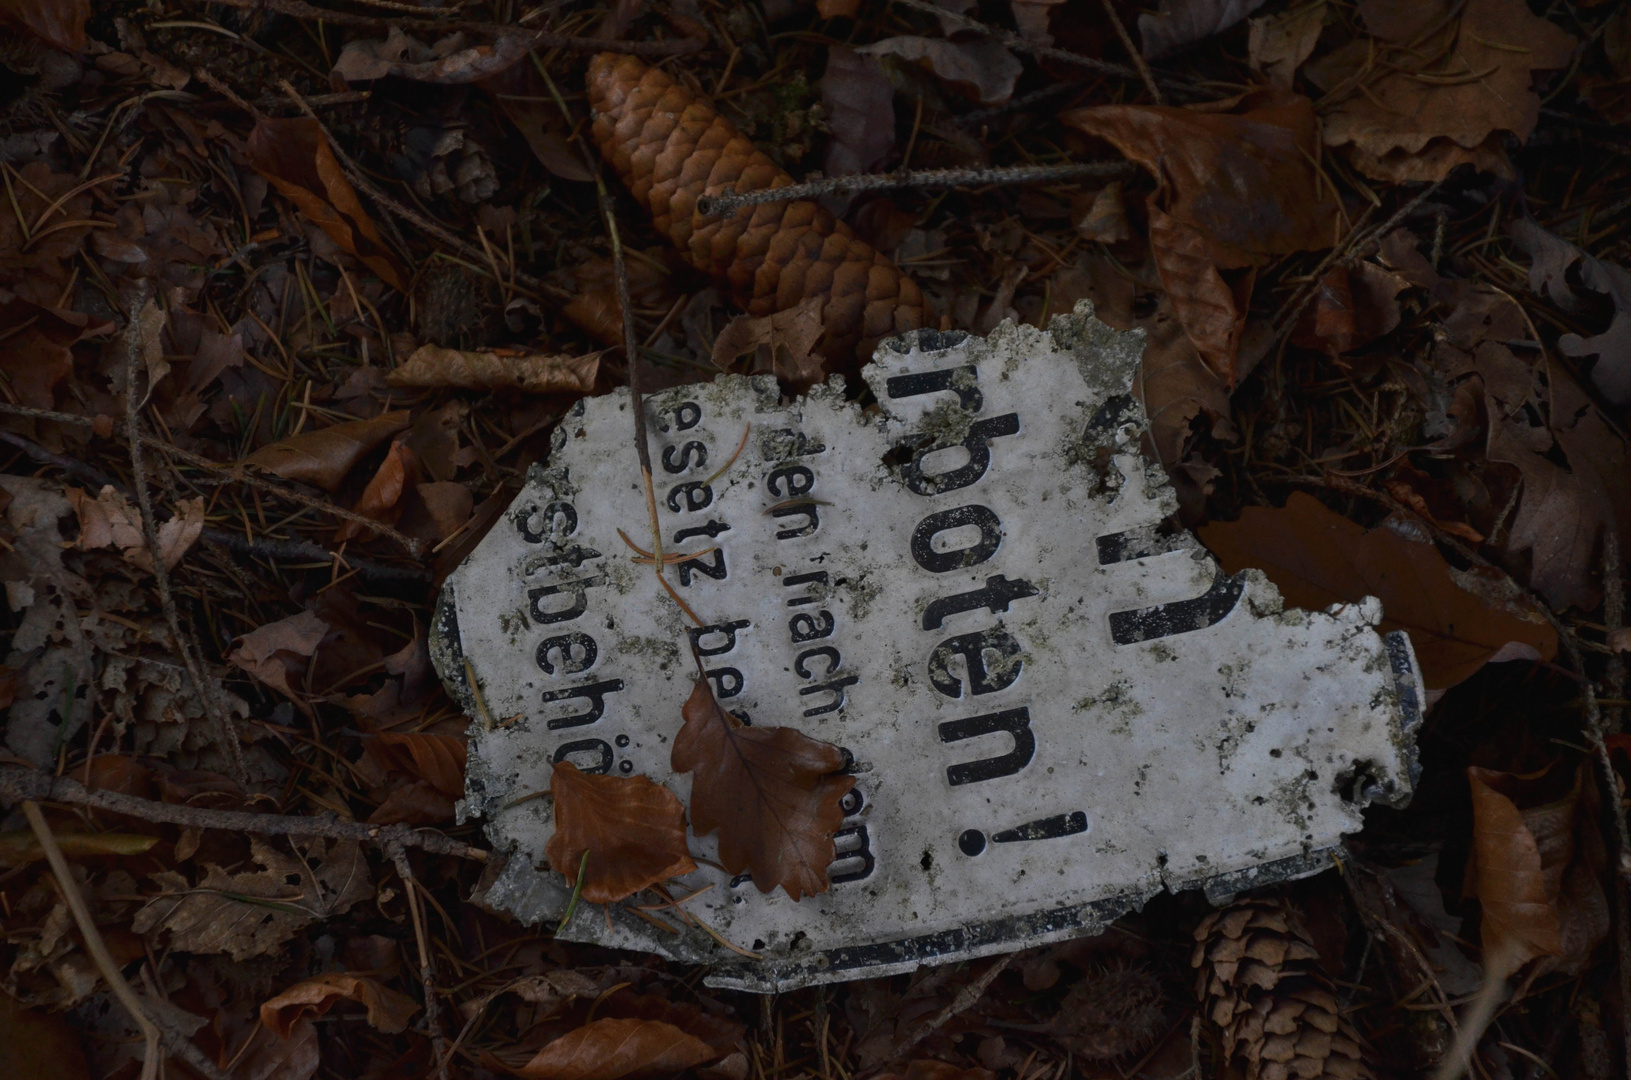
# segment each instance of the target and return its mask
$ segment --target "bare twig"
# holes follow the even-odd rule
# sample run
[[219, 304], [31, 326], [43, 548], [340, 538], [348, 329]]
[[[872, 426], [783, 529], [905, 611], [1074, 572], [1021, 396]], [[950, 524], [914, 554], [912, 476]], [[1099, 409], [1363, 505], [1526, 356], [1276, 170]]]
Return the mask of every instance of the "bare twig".
[[433, 963], [428, 941], [423, 909], [418, 893], [419, 886], [412, 871], [405, 849], [399, 844], [390, 844], [387, 849], [405, 890], [415, 933], [419, 959], [421, 983], [425, 1001], [425, 1019], [432, 1043], [437, 1080], [449, 1080], [450, 1051], [441, 1024], [439, 999], [436, 992]]
[[182, 625], [161, 548], [151, 494], [147, 488], [145, 463], [141, 448], [137, 369], [142, 346], [140, 338], [141, 312], [151, 289], [144, 283], [133, 299], [125, 332], [123, 373], [126, 429], [133, 436], [128, 441], [134, 486], [142, 519], [143, 532], [155, 578], [156, 589], [174, 646], [180, 654], [196, 694], [210, 718], [231, 775], [241, 785], [248, 783], [240, 739], [218, 695], [214, 679], [208, 678], [201, 651]]
[[[169, 443], [137, 432], [137, 436], [142, 446], [157, 450], [186, 463], [258, 489], [273, 495], [345, 520], [354, 521], [396, 542], [415, 558], [423, 558], [424, 544], [387, 525], [329, 502], [271, 482], [244, 470], [239, 462], [221, 463], [179, 448]], [[0, 402], [0, 413], [90, 428], [97, 422], [90, 417]], [[122, 420], [115, 423], [115, 433], [128, 434], [130, 429]]]
[[143, 1033], [146, 1043], [142, 1074], [143, 1080], [150, 1080], [160, 1074], [162, 1060], [159, 1050], [161, 1044], [209, 1080], [227, 1080], [226, 1075], [180, 1033], [158, 1023], [150, 1016], [109, 951], [50, 827], [36, 802], [24, 799], [22, 808], [51, 868], [58, 889], [79, 928], [85, 947], [110, 990]]
[[1125, 50], [1128, 54], [1156, 105], [1164, 105], [1165, 101], [1146, 62], [1143, 57], [1141, 51], [1133, 41], [1122, 20], [1116, 11], [1112, 0], [1101, 0], [1102, 5]]
[[[228, 548], [237, 553], [271, 560], [333, 564], [335, 553], [317, 544], [305, 541], [268, 539], [263, 537], [252, 538], [239, 533], [205, 527], [200, 537], [203, 541]], [[430, 575], [424, 570], [416, 567], [387, 565], [347, 553], [341, 557], [344, 570], [357, 572], [364, 579], [380, 581], [427, 581]]]
[[1128, 162], [1087, 162], [1006, 167], [921, 170], [901, 170], [890, 173], [833, 177], [752, 192], [738, 193], [731, 189], [697, 199], [697, 211], [705, 216], [725, 216], [743, 208], [765, 203], [813, 198], [828, 194], [847, 195], [877, 190], [958, 186], [978, 187], [987, 185], [1036, 183], [1090, 177], [1117, 176], [1133, 171]]
[[895, 1055], [902, 1056], [923, 1039], [943, 1026], [953, 1018], [973, 1007], [995, 979], [1011, 963], [1014, 953], [1003, 956], [991, 963], [983, 973], [959, 991], [952, 1001], [911, 1033], [895, 1047]]
[[707, 42], [700, 39], [683, 38], [667, 41], [618, 41], [571, 36], [531, 30], [521, 26], [461, 20], [433, 20], [365, 15], [318, 7], [299, 0], [214, 0], [225, 6], [240, 8], [264, 7], [295, 18], [318, 20], [334, 25], [382, 29], [395, 26], [407, 31], [444, 35], [452, 31], [463, 31], [491, 37], [526, 37], [531, 48], [562, 49], [572, 51], [614, 52], [645, 56], [670, 56], [696, 52], [706, 47]]
[[220, 810], [158, 802], [112, 791], [89, 789], [75, 780], [14, 766], [0, 766], [0, 798], [8, 802], [23, 800], [46, 801], [90, 807], [158, 823], [272, 836], [318, 837], [384, 845], [393, 843], [485, 863], [490, 853], [429, 829], [412, 829], [400, 824], [380, 826], [325, 817], [291, 816]]

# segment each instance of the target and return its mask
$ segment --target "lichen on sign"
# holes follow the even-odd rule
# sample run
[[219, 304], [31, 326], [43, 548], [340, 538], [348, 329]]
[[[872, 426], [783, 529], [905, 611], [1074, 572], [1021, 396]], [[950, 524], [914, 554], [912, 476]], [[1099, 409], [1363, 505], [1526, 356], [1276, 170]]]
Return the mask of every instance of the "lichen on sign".
[[507, 861], [486, 887], [486, 902], [529, 921], [559, 920], [570, 898], [561, 875], [540, 866], [553, 824], [547, 790], [552, 763], [567, 759], [586, 771], [646, 774], [688, 800], [690, 777], [671, 772], [668, 754], [693, 677], [693, 643], [723, 706], [750, 722], [791, 726], [847, 749], [856, 775], [825, 893], [797, 902], [709, 866], [715, 838], [691, 838], [700, 868], [675, 884], [689, 914], [758, 959], [749, 961], [674, 916], [672, 935], [619, 906], [577, 912], [560, 935], [714, 965], [710, 983], [765, 991], [884, 974], [1089, 934], [1163, 889], [1204, 888], [1211, 897], [1320, 870], [1369, 802], [1408, 799], [1421, 684], [1407, 639], [1377, 634], [1374, 600], [1317, 613], [1283, 609], [1276, 589], [1256, 571], [1226, 576], [1189, 533], [1166, 527], [1177, 505], [1163, 472], [1137, 453], [1146, 418], [1130, 390], [1142, 336], [1113, 332], [1084, 310], [1043, 330], [1006, 325], [988, 339], [920, 331], [884, 345], [864, 373], [878, 406], [864, 409], [833, 384], [784, 402], [773, 379], [728, 376], [647, 399], [664, 550], [713, 550], [666, 573], [707, 626], [692, 627], [616, 535], [649, 533], [626, 391], [584, 401], [560, 424], [551, 456], [444, 590], [432, 649], [443, 676], [474, 718], [463, 815], [480, 818]]

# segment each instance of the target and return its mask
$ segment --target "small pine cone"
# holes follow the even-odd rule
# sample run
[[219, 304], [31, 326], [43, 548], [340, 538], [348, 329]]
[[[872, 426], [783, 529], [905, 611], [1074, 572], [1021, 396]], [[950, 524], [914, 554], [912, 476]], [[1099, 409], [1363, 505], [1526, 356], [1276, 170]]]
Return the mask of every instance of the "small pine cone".
[[1220, 1028], [1226, 1057], [1243, 1068], [1248, 1080], [1369, 1080], [1372, 1074], [1362, 1059], [1357, 1032], [1341, 1015], [1333, 983], [1319, 966], [1319, 956], [1301, 922], [1289, 906], [1274, 898], [1245, 899], [1208, 915], [1196, 930], [1192, 965], [1199, 969], [1197, 992], [1203, 1016]]
[[666, 73], [632, 56], [604, 53], [591, 60], [587, 80], [595, 141], [638, 201], [650, 209], [658, 229], [667, 234], [693, 265], [723, 281], [749, 315], [762, 316], [794, 307], [811, 296], [824, 296], [825, 355], [834, 367], [849, 367], [856, 358], [865, 363], [880, 340], [922, 325], [924, 300], [916, 284], [820, 205], [807, 201], [774, 202], [744, 208], [729, 217], [705, 218], [694, 211], [699, 198], [732, 187], [743, 192], [787, 186], [795, 182], [706, 102]]

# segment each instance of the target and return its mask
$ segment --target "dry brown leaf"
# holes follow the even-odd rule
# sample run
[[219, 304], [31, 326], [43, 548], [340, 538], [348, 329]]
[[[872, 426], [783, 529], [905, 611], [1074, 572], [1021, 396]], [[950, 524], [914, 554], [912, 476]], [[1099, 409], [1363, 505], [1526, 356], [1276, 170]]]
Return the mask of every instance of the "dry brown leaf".
[[170, 947], [186, 952], [205, 953], [226, 952], [238, 961], [272, 952], [310, 923], [341, 914], [359, 901], [374, 896], [374, 888], [363, 853], [353, 841], [315, 839], [301, 857], [287, 856], [258, 837], [250, 836], [252, 861], [265, 869], [231, 873], [211, 863], [196, 890], [180, 872], [162, 871], [152, 876], [163, 892], [138, 910], [131, 926], [139, 934], [166, 930]]
[[285, 478], [311, 483], [330, 492], [337, 490], [349, 472], [366, 453], [385, 440], [409, 427], [412, 418], [408, 411], [392, 411], [370, 419], [351, 421], [312, 431], [307, 431], [261, 448], [245, 459], [246, 463], [264, 468]]
[[581, 148], [568, 141], [567, 127], [558, 108], [550, 97], [547, 84], [531, 64], [517, 64], [496, 75], [483, 80], [480, 85], [491, 95], [503, 113], [522, 135], [539, 161], [552, 175], [575, 182], [593, 182], [595, 175], [586, 163]]
[[298, 117], [285, 119], [260, 118], [247, 140], [245, 151], [250, 164], [340, 247], [355, 256], [384, 281], [399, 291], [405, 291], [405, 278], [349, 183], [315, 119]]
[[387, 375], [387, 385], [402, 387], [454, 387], [479, 390], [518, 389], [533, 393], [587, 393], [593, 390], [599, 367], [599, 355], [531, 354], [500, 351], [467, 351], [426, 344], [420, 347], [400, 366]]
[[85, 24], [91, 14], [90, 0], [0, 0], [0, 22], [14, 26], [30, 33], [56, 48], [71, 53], [79, 53], [86, 48]]
[[828, 48], [827, 66], [819, 85], [822, 102], [832, 134], [823, 161], [823, 172], [829, 176], [869, 173], [879, 169], [895, 149], [894, 90], [876, 58], [860, 54], [851, 49], [835, 45]]
[[1578, 264], [1579, 278], [1585, 289], [1608, 296], [1614, 309], [1609, 327], [1602, 333], [1588, 338], [1571, 332], [1559, 336], [1558, 349], [1568, 357], [1598, 357], [1589, 374], [1592, 382], [1610, 402], [1622, 405], [1631, 400], [1631, 272], [1586, 254], [1576, 246], [1542, 229], [1529, 218], [1518, 218], [1510, 228], [1515, 242], [1532, 260], [1529, 276], [1530, 290], [1547, 295], [1566, 311], [1577, 312], [1589, 307], [1569, 281], [1569, 269]]
[[833, 836], [845, 817], [839, 803], [856, 781], [839, 773], [848, 758], [840, 748], [786, 727], [747, 727], [720, 706], [707, 679], [699, 678], [681, 713], [685, 721], [673, 744], [670, 760], [675, 771], [694, 774], [690, 812], [698, 836], [719, 830], [719, 859], [730, 874], [751, 871], [757, 889], [767, 894], [780, 884], [795, 901], [828, 889], [827, 868], [836, 856]]
[[1240, 291], [1249, 295], [1250, 280], [1225, 280], [1220, 271], [1258, 267], [1291, 252], [1324, 248], [1335, 242], [1339, 207], [1314, 166], [1318, 147], [1314, 112], [1309, 99], [1279, 90], [1264, 90], [1237, 99], [1227, 113], [1154, 106], [1106, 106], [1068, 111], [1060, 119], [1086, 133], [1106, 140], [1157, 177], [1158, 187], [1150, 208], [1150, 239], [1160, 276], [1176, 312], [1204, 360], [1232, 384], [1245, 310]]
[[83, 1048], [84, 1034], [63, 1016], [26, 1008], [10, 994], [0, 990], [0, 1075], [18, 1080], [90, 1080], [91, 1074]]
[[1138, 21], [1142, 53], [1146, 59], [1157, 59], [1173, 54], [1200, 42], [1237, 24], [1263, 4], [1266, 0], [1160, 0], [1158, 14], [1140, 14]]
[[470, 518], [474, 505], [472, 492], [463, 484], [451, 480], [417, 484], [416, 490], [425, 509], [435, 528], [437, 541], [445, 540], [461, 529]]
[[1320, 281], [1311, 310], [1305, 314], [1292, 335], [1293, 344], [1338, 355], [1366, 345], [1396, 328], [1402, 318], [1396, 297], [1410, 284], [1404, 277], [1369, 262], [1360, 262], [1351, 269], [1340, 265], [1332, 268]]
[[249, 1042], [238, 1054], [239, 1065], [232, 1074], [234, 1080], [310, 1080], [316, 1073], [321, 1057], [316, 1028], [311, 1019], [303, 1018], [295, 1022], [287, 1038], [280, 1038], [271, 1030], [263, 1026], [254, 1032]]
[[969, 98], [987, 105], [1004, 103], [1012, 96], [1017, 79], [1023, 72], [1023, 66], [1017, 58], [997, 41], [988, 37], [955, 42], [944, 39], [905, 35], [887, 38], [855, 50], [860, 54], [874, 56], [896, 56], [925, 68]]
[[1323, 134], [1326, 145], [1346, 148], [1354, 165], [1370, 176], [1395, 182], [1440, 180], [1463, 162], [1511, 174], [1498, 145], [1501, 131], [1527, 140], [1539, 117], [1540, 100], [1533, 88], [1533, 72], [1565, 68], [1572, 56], [1576, 40], [1552, 22], [1532, 14], [1525, 0], [1468, 0], [1459, 10], [1448, 0], [1403, 4], [1390, 0], [1360, 0], [1358, 10], [1373, 37], [1350, 46], [1352, 75], [1330, 88], [1343, 99], [1325, 116]]
[[258, 680], [275, 689], [297, 702], [303, 701], [302, 695], [291, 686], [289, 679], [303, 674], [307, 666], [305, 662], [315, 651], [330, 629], [330, 624], [309, 610], [263, 626], [243, 636], [227, 657], [228, 662], [242, 669]]
[[1156, 458], [1170, 473], [1188, 454], [1196, 418], [1204, 416], [1214, 438], [1230, 442], [1237, 436], [1232, 425], [1228, 389], [1221, 377], [1201, 361], [1194, 345], [1171, 312], [1170, 302], [1164, 298], [1155, 313], [1138, 324], [1146, 331], [1145, 349], [1133, 390], [1144, 406]]
[[302, 980], [260, 1005], [260, 1021], [281, 1038], [288, 1038], [295, 1024], [304, 1017], [325, 1015], [340, 1001], [351, 1001], [364, 1006], [368, 1023], [376, 1029], [389, 1034], [400, 1033], [420, 1007], [412, 998], [390, 989], [371, 977], [341, 972], [329, 972]]
[[[63, 854], [69, 858], [78, 858], [102, 856], [132, 856], [146, 852], [159, 842], [159, 837], [115, 832], [93, 833], [57, 832], [55, 837]], [[45, 859], [44, 850], [31, 830], [17, 831], [0, 831], [0, 866], [11, 867], [20, 866]]]
[[737, 316], [722, 329], [715, 339], [712, 357], [715, 364], [725, 371], [739, 357], [750, 353], [756, 355], [749, 374], [772, 373], [789, 384], [798, 393], [803, 393], [823, 377], [822, 357], [816, 348], [825, 331], [822, 315], [823, 298], [814, 295], [795, 307], [763, 317]]
[[[0, 373], [22, 404], [43, 409], [55, 409], [54, 389], [73, 372], [72, 345], [88, 336], [110, 332], [113, 326], [80, 313], [39, 305], [6, 288], [0, 288], [0, 332], [5, 334], [5, 348], [0, 350]], [[0, 226], [0, 252], [5, 252], [5, 229]], [[19, 267], [19, 271], [34, 277], [32, 272]], [[17, 245], [22, 247], [23, 240], [18, 236]], [[41, 238], [46, 242], [57, 234]]]
[[384, 732], [367, 739], [368, 752], [386, 767], [417, 777], [451, 798], [460, 798], [464, 795], [466, 760], [466, 743], [458, 737], [424, 732]]
[[1549, 895], [1539, 847], [1514, 802], [1493, 785], [1510, 775], [1470, 765], [1467, 770], [1472, 798], [1473, 820], [1473, 853], [1468, 876], [1482, 909], [1481, 934], [1488, 968], [1507, 973], [1535, 958], [1562, 954], [1562, 923]]
[[390, 26], [386, 40], [360, 39], [346, 43], [333, 67], [333, 73], [348, 81], [370, 81], [390, 76], [424, 82], [458, 84], [474, 82], [493, 76], [515, 65], [532, 47], [527, 34], [501, 35], [490, 43], [467, 44], [464, 34], [456, 32], [428, 46], [407, 35], [400, 27]]
[[1326, 10], [1326, 0], [1313, 0], [1308, 3], [1265, 18], [1251, 18], [1248, 45], [1249, 61], [1254, 70], [1262, 71], [1275, 84], [1289, 90], [1292, 86], [1297, 69], [1312, 53], [1322, 32]]
[[448, 796], [426, 781], [415, 779], [398, 784], [390, 789], [386, 796], [366, 820], [370, 825], [403, 824], [414, 826], [432, 825], [452, 820], [456, 812], [456, 799]]
[[584, 876], [582, 897], [596, 903], [612, 903], [666, 879], [690, 873], [697, 868], [687, 848], [684, 807], [672, 792], [644, 776], [587, 775], [563, 760], [553, 766], [551, 789], [554, 806], [554, 832], [544, 850], [551, 866], [564, 875], [569, 885], [576, 887], [581, 864]]
[[1247, 507], [1238, 522], [1209, 524], [1197, 531], [1230, 574], [1252, 566], [1263, 570], [1282, 593], [1287, 605], [1317, 611], [1336, 603], [1353, 603], [1370, 594], [1381, 599], [1385, 613], [1380, 629], [1408, 631], [1428, 690], [1447, 688], [1471, 675], [1510, 642], [1529, 646], [1547, 659], [1555, 655], [1558, 639], [1548, 623], [1520, 618], [1457, 586], [1444, 559], [1431, 544], [1411, 539], [1385, 525], [1369, 531], [1328, 509], [1309, 494], [1294, 493], [1283, 509]]
[[1134, 234], [1128, 218], [1122, 184], [1118, 180], [1107, 185], [1082, 204], [1082, 213], [1074, 215], [1076, 231], [1085, 239], [1107, 244], [1115, 244], [1132, 238]]
[[[404, 442], [397, 442], [392, 444], [385, 457], [353, 507], [354, 512], [388, 525], [394, 525], [402, 514], [401, 496], [419, 479], [416, 457]], [[353, 520], [342, 521], [335, 535], [336, 542], [373, 535], [373, 530]]]
[[[150, 574], [154, 569], [153, 559], [147, 549], [140, 513], [123, 494], [107, 484], [94, 500], [86, 493], [71, 487], [65, 488], [65, 493], [79, 520], [80, 534], [75, 546], [83, 550], [117, 546], [125, 560]], [[166, 569], [174, 569], [202, 534], [205, 516], [202, 496], [179, 502], [180, 512], [160, 524], [157, 529], [161, 560]]]
[[596, 1020], [551, 1042], [517, 1072], [530, 1080], [618, 1080], [622, 1078], [677, 1073], [720, 1056], [709, 1044], [665, 1022], [649, 1020], [609, 1018]]

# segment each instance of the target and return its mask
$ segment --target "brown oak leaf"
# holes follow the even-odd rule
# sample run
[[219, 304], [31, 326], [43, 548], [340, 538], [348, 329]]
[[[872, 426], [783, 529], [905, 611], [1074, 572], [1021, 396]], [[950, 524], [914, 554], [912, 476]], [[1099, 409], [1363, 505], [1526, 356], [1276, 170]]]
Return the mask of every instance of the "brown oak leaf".
[[691, 873], [697, 868], [687, 849], [684, 808], [673, 792], [643, 776], [586, 775], [568, 761], [554, 764], [551, 783], [555, 830], [544, 850], [549, 862], [575, 888], [581, 865], [584, 876], [582, 898], [597, 903], [611, 903], [672, 877]]
[[673, 769], [694, 774], [690, 812], [698, 836], [719, 830], [719, 859], [731, 874], [750, 870], [758, 890], [768, 893], [780, 884], [795, 901], [829, 888], [826, 871], [836, 855], [833, 837], [844, 816], [839, 802], [853, 786], [855, 778], [837, 773], [846, 765], [846, 754], [837, 746], [812, 738], [790, 727], [747, 727], [720, 706], [706, 678], [699, 678], [681, 713], [685, 721], [670, 752]]

